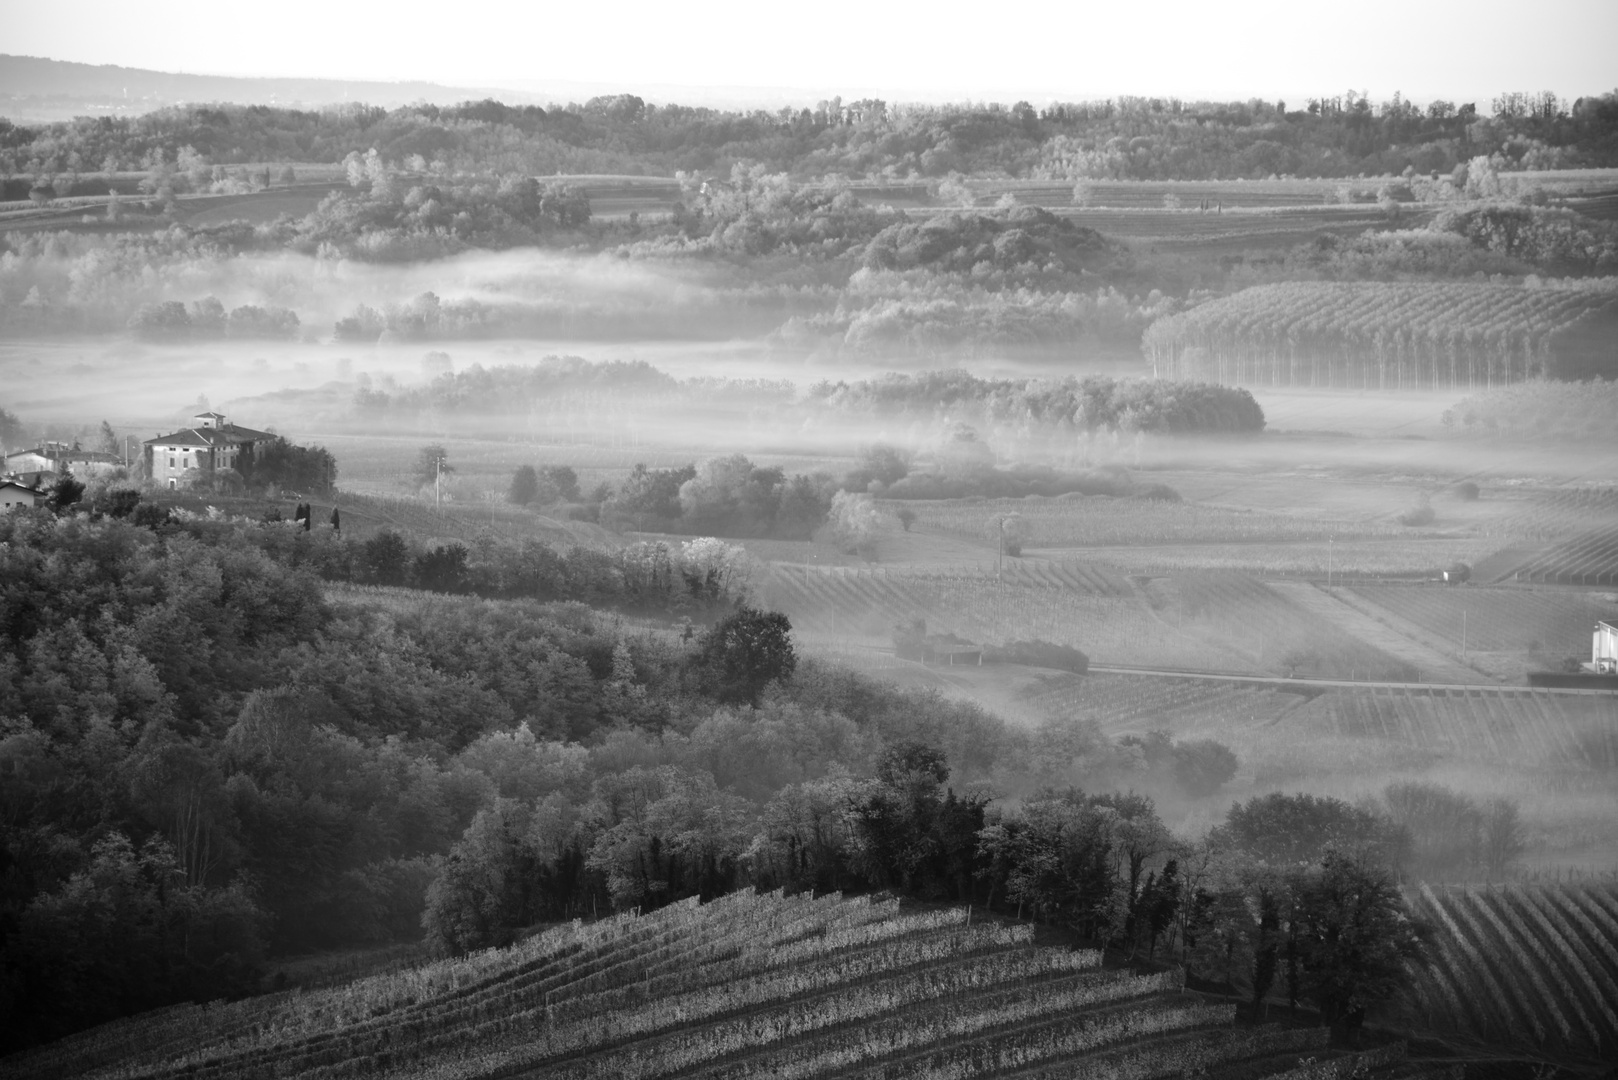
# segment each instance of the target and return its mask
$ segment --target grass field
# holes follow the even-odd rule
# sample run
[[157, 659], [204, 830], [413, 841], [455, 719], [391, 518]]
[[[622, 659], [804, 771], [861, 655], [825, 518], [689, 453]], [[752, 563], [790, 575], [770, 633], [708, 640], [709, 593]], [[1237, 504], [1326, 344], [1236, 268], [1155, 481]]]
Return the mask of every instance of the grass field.
[[1099, 954], [1034, 944], [1031, 927], [971, 919], [963, 909], [900, 911], [896, 903], [746, 892], [701, 905], [686, 900], [654, 912], [554, 928], [514, 946], [383, 974], [334, 988], [202, 1007], [183, 1006], [98, 1028], [6, 1062], [13, 1077], [248, 1076], [477, 1078], [513, 1075], [634, 1080], [679, 1076], [800, 1078], [1049, 1077], [1078, 1075], [1342, 1078], [1423, 1076], [1398, 1042], [1353, 1055], [1327, 1048], [1324, 1028], [1236, 1027], [1234, 1007], [1185, 992], [1178, 969], [1146, 975], [1101, 968]]

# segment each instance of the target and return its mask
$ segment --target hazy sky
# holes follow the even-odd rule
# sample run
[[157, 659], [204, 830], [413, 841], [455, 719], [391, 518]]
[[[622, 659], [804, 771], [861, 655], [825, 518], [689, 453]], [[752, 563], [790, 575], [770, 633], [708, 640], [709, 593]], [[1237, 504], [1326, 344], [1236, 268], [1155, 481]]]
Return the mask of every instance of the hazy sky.
[[214, 0], [165, 0], [157, 6], [93, 0], [54, 5], [6, 0], [0, 51], [66, 60], [213, 74], [424, 80], [478, 86], [580, 82], [666, 99], [670, 87], [783, 88], [816, 96], [877, 94], [892, 99], [1027, 99], [1035, 101], [1132, 93], [1194, 97], [1290, 99], [1368, 89], [1379, 100], [1400, 89], [1407, 97], [1486, 101], [1500, 90], [1552, 90], [1571, 97], [1618, 87], [1618, 0], [1428, 0], [1407, 4], [1181, 0], [996, 4], [914, 3], [826, 0], [797, 4], [737, 0], [490, 3], [482, 0], [430, 5], [284, 0], [254, 5], [223, 5]]

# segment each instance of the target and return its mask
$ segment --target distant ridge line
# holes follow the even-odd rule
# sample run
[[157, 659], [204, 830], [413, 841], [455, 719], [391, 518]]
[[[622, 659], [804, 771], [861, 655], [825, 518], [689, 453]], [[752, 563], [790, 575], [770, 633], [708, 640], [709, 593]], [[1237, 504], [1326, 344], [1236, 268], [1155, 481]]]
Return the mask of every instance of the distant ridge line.
[[371, 80], [267, 76], [238, 76], [167, 72], [114, 65], [98, 65], [0, 53], [0, 99], [78, 98], [86, 102], [125, 103], [153, 108], [180, 103], [226, 102], [245, 105], [320, 106], [350, 102], [392, 107], [420, 100], [441, 104], [493, 97], [512, 105], [541, 103], [535, 94], [492, 88], [458, 87], [417, 80], [394, 82]]

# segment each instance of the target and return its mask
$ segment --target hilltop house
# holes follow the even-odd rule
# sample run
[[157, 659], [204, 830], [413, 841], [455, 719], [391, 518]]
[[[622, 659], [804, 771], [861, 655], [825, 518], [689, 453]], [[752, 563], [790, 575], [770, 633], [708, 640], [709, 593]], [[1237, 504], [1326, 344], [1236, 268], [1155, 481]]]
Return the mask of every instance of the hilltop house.
[[1605, 621], [1598, 621], [1595, 627], [1592, 642], [1592, 659], [1589, 666], [1596, 674], [1618, 674], [1618, 625]]
[[16, 452], [6, 455], [2, 472], [9, 474], [48, 474], [52, 479], [67, 471], [80, 478], [109, 475], [124, 464], [117, 455], [80, 449], [60, 443], [45, 443], [35, 448]]
[[9, 512], [17, 507], [34, 507], [44, 495], [34, 488], [12, 479], [0, 480], [0, 512]]
[[276, 439], [275, 435], [229, 423], [223, 414], [212, 411], [194, 415], [199, 425], [144, 441], [144, 462], [147, 478], [171, 489], [189, 485], [199, 479], [212, 479], [220, 470], [231, 469], [240, 472], [242, 463], [251, 459], [262, 445]]

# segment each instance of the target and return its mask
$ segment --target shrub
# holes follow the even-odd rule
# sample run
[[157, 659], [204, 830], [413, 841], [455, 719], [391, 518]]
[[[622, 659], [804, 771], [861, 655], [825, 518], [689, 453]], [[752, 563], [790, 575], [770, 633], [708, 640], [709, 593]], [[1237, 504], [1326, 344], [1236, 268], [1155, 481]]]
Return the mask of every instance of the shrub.
[[1003, 646], [985, 648], [984, 653], [984, 662], [999, 663], [1012, 663], [1084, 674], [1088, 671], [1088, 657], [1081, 651], [1075, 648], [1038, 639], [1026, 641], [1012, 641]]
[[1463, 502], [1478, 501], [1481, 491], [1476, 483], [1469, 481], [1465, 481], [1455, 486], [1454, 493]]
[[1176, 743], [1173, 766], [1176, 779], [1186, 794], [1199, 798], [1213, 795], [1235, 776], [1239, 764], [1237, 756], [1226, 746], [1214, 740], [1190, 740]]

